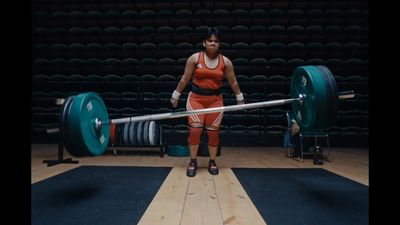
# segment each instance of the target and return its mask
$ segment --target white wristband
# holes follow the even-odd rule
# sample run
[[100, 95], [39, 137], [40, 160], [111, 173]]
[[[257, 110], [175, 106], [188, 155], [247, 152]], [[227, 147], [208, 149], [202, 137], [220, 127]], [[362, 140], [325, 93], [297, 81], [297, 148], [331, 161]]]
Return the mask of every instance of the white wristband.
[[175, 90], [174, 91], [171, 98], [176, 99], [174, 100], [179, 100], [179, 98], [181, 94], [182, 93], [180, 93]]
[[244, 98], [243, 93], [241, 93], [237, 95], [236, 96], [237, 103], [238, 102], [244, 101]]

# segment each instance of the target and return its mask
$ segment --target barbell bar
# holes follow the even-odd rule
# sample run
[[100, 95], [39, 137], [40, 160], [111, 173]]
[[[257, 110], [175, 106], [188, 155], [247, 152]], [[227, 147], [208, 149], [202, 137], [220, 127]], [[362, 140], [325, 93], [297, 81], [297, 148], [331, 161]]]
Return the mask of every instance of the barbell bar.
[[[196, 114], [206, 114], [224, 111], [222, 112], [235, 111], [258, 108], [274, 106], [278, 105], [289, 104], [296, 100], [301, 101], [301, 97], [296, 99], [289, 99], [277, 100], [267, 101], [252, 103], [226, 106], [210, 108], [201, 109], [189, 111], [184, 111], [168, 113], [153, 114], [147, 115], [130, 117], [115, 119], [111, 119], [110, 122], [116, 124], [121, 123], [141, 121], [154, 120], [159, 120], [179, 118], [188, 116]], [[99, 129], [103, 123], [102, 124], [99, 120], [95, 120], [95, 124], [97, 129]]]
[[327, 67], [319, 65], [320, 66], [301, 66], [296, 68], [292, 76], [290, 92], [291, 98], [285, 99], [243, 104], [187, 111], [155, 114], [115, 119], [109, 120], [105, 104], [102, 99], [94, 92], [88, 92], [69, 97], [64, 101], [60, 111], [60, 130], [66, 148], [71, 155], [78, 156], [93, 156], [100, 155], [106, 150], [109, 140], [110, 124], [115, 124], [131, 122], [170, 119], [184, 117], [196, 114], [204, 114], [224, 111], [225, 112], [274, 106], [288, 104], [292, 104], [292, 108], [295, 118], [302, 129], [307, 130], [316, 130], [325, 129], [331, 127], [335, 120], [337, 112], [337, 101], [355, 97], [354, 91], [350, 91], [338, 92], [333, 74]]
[[[293, 103], [295, 101], [302, 101], [303, 97], [297, 98], [266, 101], [260, 102], [226, 106], [201, 109], [189, 111], [184, 111], [168, 113], [164, 113], [154, 114], [139, 116], [120, 118], [116, 119], [112, 119], [108, 122], [103, 123], [99, 120], [96, 119], [95, 122], [96, 129], [100, 129], [103, 124], [113, 123], [114, 124], [142, 121], [154, 121], [159, 120], [179, 118], [197, 114], [206, 114], [223, 111], [223, 112], [244, 110], [249, 109], [268, 107], [287, 104]], [[339, 93], [339, 99], [346, 99], [354, 97], [354, 91], [347, 91], [344, 93]]]

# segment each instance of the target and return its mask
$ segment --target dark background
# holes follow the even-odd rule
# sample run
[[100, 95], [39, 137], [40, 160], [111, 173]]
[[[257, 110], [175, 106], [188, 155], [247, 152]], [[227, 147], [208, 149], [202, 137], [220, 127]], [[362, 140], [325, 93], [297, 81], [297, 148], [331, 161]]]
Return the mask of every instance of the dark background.
[[[144, 1], [68, 0], [37, 0], [31, 2], [32, 32], [32, 110], [31, 137], [33, 143], [56, 142], [56, 137], [46, 134], [46, 129], [58, 126], [58, 108], [54, 103], [54, 99], [88, 91], [95, 91], [102, 97], [112, 118], [167, 112], [171, 111], [169, 99], [182, 74], [187, 57], [202, 49], [200, 36], [206, 26], [217, 26], [222, 33], [221, 52], [233, 62], [237, 78], [247, 103], [286, 98], [290, 97], [290, 78], [296, 66], [320, 64], [325, 65], [334, 73], [339, 91], [353, 89], [357, 96], [353, 99], [339, 102], [339, 110], [337, 120], [329, 132], [331, 147], [367, 147], [369, 134], [369, 12], [368, 1], [238, 1], [232, 2], [220, 1], [209, 3], [198, 1]], [[290, 109], [290, 105], [285, 105], [259, 109], [226, 113], [222, 122], [221, 145], [255, 145], [282, 146], [283, 133], [286, 128], [286, 111]], [[185, 118], [159, 121], [163, 128], [165, 140], [171, 143], [186, 143], [187, 130]], [[224, 105], [236, 103], [227, 82], [223, 88]], [[186, 103], [182, 100], [178, 110], [184, 110]], [[186, 97], [190, 84], [181, 98]]]

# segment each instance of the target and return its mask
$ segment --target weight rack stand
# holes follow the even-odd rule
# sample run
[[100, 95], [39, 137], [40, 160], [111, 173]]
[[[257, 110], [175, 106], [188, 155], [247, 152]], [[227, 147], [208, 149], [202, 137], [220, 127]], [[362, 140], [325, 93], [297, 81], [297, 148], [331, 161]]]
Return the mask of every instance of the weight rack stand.
[[[54, 134], [52, 133], [58, 134], [59, 138], [58, 145], [58, 158], [54, 160], [43, 160], [43, 163], [47, 163], [47, 165], [48, 167], [63, 163], [68, 164], [77, 164], [80, 162], [76, 160], [72, 160], [72, 158], [63, 159], [64, 148], [63, 137], [62, 132], [60, 128], [52, 128], [54, 129], [48, 129], [45, 131], [49, 134]], [[62, 106], [65, 100], [64, 98], [56, 98], [55, 101], [55, 105], [57, 106]], [[61, 127], [61, 121], [60, 123], [60, 127]]]
[[[160, 139], [160, 143], [158, 145], [138, 146], [140, 145], [122, 146], [116, 146], [112, 145], [108, 147], [104, 154], [113, 155], [117, 155], [120, 153], [122, 153], [124, 155], [128, 155], [133, 154], [131, 155], [143, 154], [158, 153], [144, 150], [125, 150], [125, 149], [136, 148], [155, 148], [159, 147], [160, 149], [159, 154], [162, 159], [163, 157], [166, 152], [167, 147], [167, 143], [163, 143], [162, 132], [162, 128], [163, 127], [159, 126]], [[124, 149], [123, 151], [118, 152], [118, 149]]]
[[63, 163], [68, 164], [77, 164], [80, 162], [76, 160], [72, 160], [72, 158], [63, 159], [64, 148], [63, 139], [61, 134], [58, 128], [56, 128], [51, 130], [52, 129], [47, 130], [47, 133], [57, 133], [59, 134], [58, 151], [58, 158], [54, 160], [43, 160], [43, 163], [46, 163], [48, 167]]

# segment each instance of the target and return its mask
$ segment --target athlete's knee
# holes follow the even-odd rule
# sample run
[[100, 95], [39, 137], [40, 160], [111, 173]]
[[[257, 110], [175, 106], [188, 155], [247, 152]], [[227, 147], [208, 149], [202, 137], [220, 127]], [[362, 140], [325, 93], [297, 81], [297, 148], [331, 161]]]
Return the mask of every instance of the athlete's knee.
[[208, 145], [211, 146], [215, 147], [218, 146], [219, 142], [219, 130], [217, 129], [207, 129], [208, 139]]
[[189, 127], [189, 135], [187, 140], [189, 145], [198, 145], [200, 141], [200, 137], [203, 130], [203, 126], [200, 124], [191, 124]]

